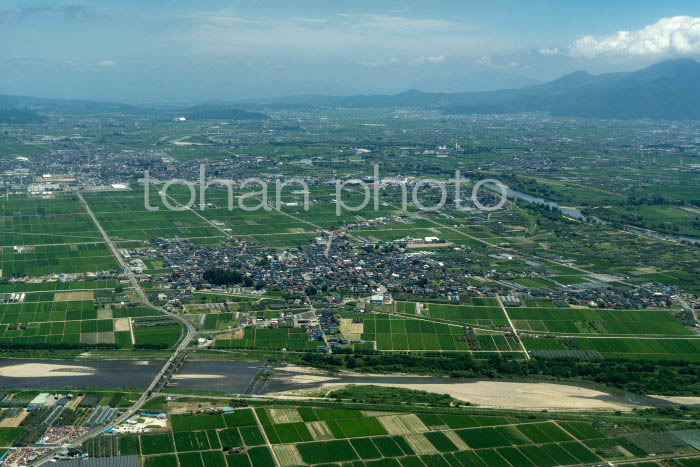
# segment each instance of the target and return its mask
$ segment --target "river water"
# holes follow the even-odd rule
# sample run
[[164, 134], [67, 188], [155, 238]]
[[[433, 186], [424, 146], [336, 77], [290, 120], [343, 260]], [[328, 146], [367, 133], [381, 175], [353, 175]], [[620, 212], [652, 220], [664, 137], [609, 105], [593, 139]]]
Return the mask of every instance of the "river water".
[[144, 361], [122, 360], [90, 361], [71, 361], [27, 359], [1, 359], [0, 364], [0, 389], [87, 388], [113, 387], [118, 388], [146, 388], [151, 382], [163, 365], [164, 361]]
[[[354, 384], [368, 384], [397, 386], [417, 384], [429, 386], [429, 390], [441, 393], [450, 393], [453, 387], [468, 384], [479, 384], [479, 380], [474, 380], [440, 377], [426, 377], [402, 375], [368, 375], [344, 373], [331, 375], [309, 368], [281, 366], [266, 366], [264, 362], [188, 361], [168, 385], [168, 389], [200, 391], [212, 391], [236, 394], [270, 394], [291, 391], [317, 389], [327, 383]], [[120, 360], [98, 361], [75, 361], [24, 359], [1, 359], [0, 364], [0, 390], [23, 390], [30, 389], [45, 390], [107, 388], [146, 388], [163, 365], [164, 361], [134, 361]], [[599, 393], [594, 397], [600, 400], [603, 408], [608, 404], [622, 404], [628, 407], [668, 406], [670, 402], [652, 397], [642, 396], [622, 391], [612, 391], [602, 386], [541, 381], [512, 380], [525, 395], [536, 392], [546, 382], [555, 396], [560, 392], [564, 395], [572, 388], [595, 388]], [[505, 405], [510, 398], [519, 396], [515, 393], [504, 395], [493, 394]], [[509, 384], [504, 380], [497, 380], [504, 384]], [[546, 407], [546, 400], [540, 403]]]
[[[595, 217], [589, 218], [582, 213], [579, 209], [561, 206], [555, 202], [546, 200], [542, 198], [518, 191], [511, 188], [506, 188], [507, 197], [510, 199], [517, 199], [522, 200], [556, 209], [566, 216], [576, 219], [601, 225], [607, 225], [608, 223], [601, 219]], [[687, 236], [670, 234], [661, 232], [644, 229], [632, 226], [625, 226], [620, 229], [628, 232], [656, 239], [671, 241], [681, 241], [696, 244], [700, 244], [700, 238], [689, 237]], [[484, 186], [489, 189], [494, 191], [499, 192], [499, 188], [495, 185], [490, 183], [485, 183]]]
[[[31, 359], [0, 359], [0, 390], [79, 388], [147, 388], [163, 366], [165, 361], [106, 360], [100, 361], [74, 361]], [[252, 384], [264, 362], [187, 361], [176, 375], [172, 378], [168, 388], [182, 390], [205, 391], [216, 391], [236, 393], [245, 393]]]

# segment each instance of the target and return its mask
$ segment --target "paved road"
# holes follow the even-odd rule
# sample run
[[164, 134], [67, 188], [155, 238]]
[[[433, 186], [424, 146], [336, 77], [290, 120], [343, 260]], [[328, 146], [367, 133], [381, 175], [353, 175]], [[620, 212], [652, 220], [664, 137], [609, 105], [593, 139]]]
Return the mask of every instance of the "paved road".
[[[445, 229], [470, 239], [477, 242], [502, 251], [520, 255], [526, 257], [534, 258], [544, 262], [568, 267], [594, 277], [601, 276], [578, 266], [566, 264], [530, 253], [521, 252], [510, 246], [501, 246], [487, 241], [469, 234], [438, 221], [431, 217], [423, 215], [418, 212], [408, 211], [404, 211], [401, 206], [387, 202], [386, 205], [404, 213], [409, 216], [426, 221]], [[633, 287], [637, 287], [632, 284], [618, 279], [617, 282]], [[355, 192], [355, 190], [348, 188], [349, 191]]]
[[697, 323], [698, 319], [698, 316], [696, 310], [684, 299], [680, 297], [676, 297], [676, 301], [685, 309], [683, 310], [690, 311], [692, 314], [693, 318]]
[[117, 247], [105, 231], [80, 192], [77, 192], [78, 197], [83, 205], [126, 275], [127, 275], [132, 286], [142, 300], [143, 305], [171, 317], [185, 326], [186, 334], [163, 367], [158, 373], [139, 399], [119, 417], [106, 426], [102, 426], [91, 431], [54, 450], [49, 454], [36, 462], [32, 465], [40, 465], [49, 461], [58, 452], [70, 446], [78, 446], [88, 439], [98, 436], [106, 429], [119, 425], [137, 413], [160, 383], [162, 377], [170, 370], [171, 366], [183, 357], [183, 353], [187, 350], [192, 339], [196, 334], [196, 330], [192, 323], [180, 316], [166, 310], [151, 303], [146, 294], [136, 279], [135, 275], [122, 256]]
[[518, 334], [517, 330], [512, 321], [499, 295], [497, 295], [496, 298], [499, 305], [503, 312], [506, 317], [513, 334], [514, 334], [515, 338], [522, 350], [527, 360], [530, 360], [530, 356]]

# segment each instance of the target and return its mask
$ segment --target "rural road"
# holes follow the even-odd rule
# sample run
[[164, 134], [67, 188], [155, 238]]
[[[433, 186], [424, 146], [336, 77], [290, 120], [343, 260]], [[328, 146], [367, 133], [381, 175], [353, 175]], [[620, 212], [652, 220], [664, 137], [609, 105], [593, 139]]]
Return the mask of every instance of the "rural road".
[[116, 259], [127, 276], [132, 286], [139, 296], [145, 306], [172, 318], [185, 326], [186, 334], [163, 367], [158, 373], [139, 399], [120, 416], [107, 425], [96, 428], [52, 451], [31, 465], [41, 465], [51, 460], [56, 453], [61, 451], [68, 447], [81, 445], [86, 440], [99, 435], [105, 430], [121, 424], [138, 412], [138, 411], [148, 399], [153, 391], [157, 388], [161, 381], [162, 377], [168, 373], [172, 366], [181, 360], [196, 332], [194, 325], [184, 318], [168, 311], [151, 303], [146, 294], [138, 282], [133, 272], [126, 262], [115, 244], [110, 238], [98, 220], [80, 192], [76, 192], [78, 197]]

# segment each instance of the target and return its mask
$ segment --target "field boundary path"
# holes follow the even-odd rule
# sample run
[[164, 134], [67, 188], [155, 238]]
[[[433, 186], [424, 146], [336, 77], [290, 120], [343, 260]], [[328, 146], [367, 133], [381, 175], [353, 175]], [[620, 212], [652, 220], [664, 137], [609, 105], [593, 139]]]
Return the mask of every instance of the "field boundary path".
[[185, 325], [186, 332], [178, 346], [174, 349], [173, 353], [138, 400], [119, 417], [106, 426], [101, 426], [90, 431], [53, 450], [45, 456], [36, 461], [33, 465], [41, 465], [51, 460], [55, 454], [69, 447], [80, 445], [85, 441], [101, 434], [107, 429], [118, 425], [129, 419], [140, 409], [160, 383], [161, 379], [171, 368], [175, 364], [181, 361], [185, 355], [189, 345], [196, 333], [195, 326], [184, 318], [152, 304], [138, 282], [133, 272], [119, 252], [114, 242], [110, 238], [94, 214], [92, 210], [80, 192], [76, 192], [78, 197], [100, 233], [127, 276], [131, 284], [143, 302], [143, 305], [166, 315]]
[[257, 412], [254, 407], [251, 409], [255, 417], [257, 423], [264, 438], [266, 445], [272, 456], [276, 466], [280, 466], [281, 465], [265, 430], [258, 416]]
[[506, 317], [509, 324], [516, 340], [520, 346], [527, 360], [530, 360], [531, 358], [517, 332], [517, 330], [508, 313], [506, 308], [503, 303], [499, 295], [496, 295], [496, 299], [498, 303]]

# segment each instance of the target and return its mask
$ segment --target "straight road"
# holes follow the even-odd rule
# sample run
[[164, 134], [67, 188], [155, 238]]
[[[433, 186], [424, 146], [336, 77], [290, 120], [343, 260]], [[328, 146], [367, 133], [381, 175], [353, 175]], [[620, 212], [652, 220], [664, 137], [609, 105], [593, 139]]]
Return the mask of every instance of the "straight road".
[[500, 307], [505, 315], [513, 333], [525, 356], [527, 360], [530, 360], [530, 356], [521, 340], [513, 323], [499, 295], [496, 295], [496, 298]]
[[110, 238], [83, 197], [81, 192], [77, 192], [78, 197], [101, 234], [129, 280], [132, 286], [141, 299], [145, 306], [172, 318], [185, 326], [186, 334], [163, 367], [158, 373], [139, 399], [119, 417], [106, 426], [102, 426], [91, 431], [52, 451], [44, 457], [36, 461], [33, 465], [41, 465], [50, 461], [55, 454], [68, 447], [80, 445], [86, 440], [99, 435], [105, 430], [116, 426], [124, 422], [136, 414], [158, 386], [163, 376], [170, 370], [174, 363], [178, 362], [188, 348], [191, 341], [196, 334], [196, 330], [192, 324], [184, 318], [168, 311], [151, 303], [145, 292], [141, 287], [133, 272], [124, 259], [115, 244]]

